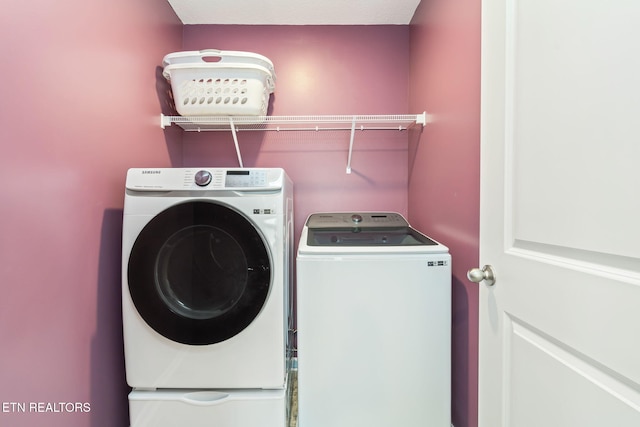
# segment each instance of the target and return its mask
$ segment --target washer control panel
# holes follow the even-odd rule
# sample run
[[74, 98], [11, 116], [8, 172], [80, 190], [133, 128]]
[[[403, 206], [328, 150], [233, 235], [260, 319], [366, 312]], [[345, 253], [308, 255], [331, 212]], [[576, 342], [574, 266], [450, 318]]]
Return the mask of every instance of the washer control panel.
[[311, 229], [332, 228], [332, 229], [360, 227], [374, 228], [379, 227], [406, 227], [409, 225], [403, 216], [398, 213], [392, 212], [360, 212], [356, 213], [319, 213], [313, 214], [308, 218], [307, 227]]

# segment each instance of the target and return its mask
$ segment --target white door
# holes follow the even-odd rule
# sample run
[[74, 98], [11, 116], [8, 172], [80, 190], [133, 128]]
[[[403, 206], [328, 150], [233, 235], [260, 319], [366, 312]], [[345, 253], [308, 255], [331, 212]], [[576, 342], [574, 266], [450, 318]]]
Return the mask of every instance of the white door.
[[640, 426], [640, 2], [636, 0], [482, 0], [482, 147], [480, 265], [493, 265], [497, 282], [491, 287], [484, 280], [480, 285], [480, 361], [479, 418], [481, 427], [577, 427]]

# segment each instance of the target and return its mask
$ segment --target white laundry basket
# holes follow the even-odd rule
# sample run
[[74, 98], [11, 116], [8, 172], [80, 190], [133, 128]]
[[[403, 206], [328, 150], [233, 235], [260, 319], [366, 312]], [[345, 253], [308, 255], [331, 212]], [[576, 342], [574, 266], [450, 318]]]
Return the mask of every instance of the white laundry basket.
[[237, 115], [266, 116], [270, 95], [275, 89], [275, 72], [272, 62], [264, 56], [249, 52], [209, 50], [179, 52], [168, 54], [163, 60], [164, 69], [163, 75], [171, 84], [176, 110], [181, 116], [198, 116], [215, 115], [232, 116]]

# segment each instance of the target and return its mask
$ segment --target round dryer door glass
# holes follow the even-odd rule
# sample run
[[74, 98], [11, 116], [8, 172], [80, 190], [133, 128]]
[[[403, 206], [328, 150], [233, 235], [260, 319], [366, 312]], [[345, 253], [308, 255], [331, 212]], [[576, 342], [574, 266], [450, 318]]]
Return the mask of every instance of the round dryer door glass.
[[129, 291], [138, 312], [154, 330], [173, 341], [194, 345], [207, 345], [223, 341], [237, 335], [255, 319], [266, 302], [271, 281], [270, 257], [266, 246], [260, 234], [247, 218], [229, 207], [214, 203], [197, 201], [176, 205], [160, 213], [143, 228], [135, 242], [129, 259], [128, 272]]

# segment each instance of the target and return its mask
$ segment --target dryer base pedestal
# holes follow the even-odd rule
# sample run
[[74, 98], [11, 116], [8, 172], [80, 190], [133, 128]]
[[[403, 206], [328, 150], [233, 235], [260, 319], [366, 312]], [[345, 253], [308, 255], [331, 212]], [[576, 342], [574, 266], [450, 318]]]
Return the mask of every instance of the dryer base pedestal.
[[179, 426], [200, 427], [283, 427], [287, 426], [289, 407], [287, 389], [271, 390], [187, 390], [165, 389], [152, 391], [142, 390], [133, 390], [129, 395], [130, 427], [175, 427]]

